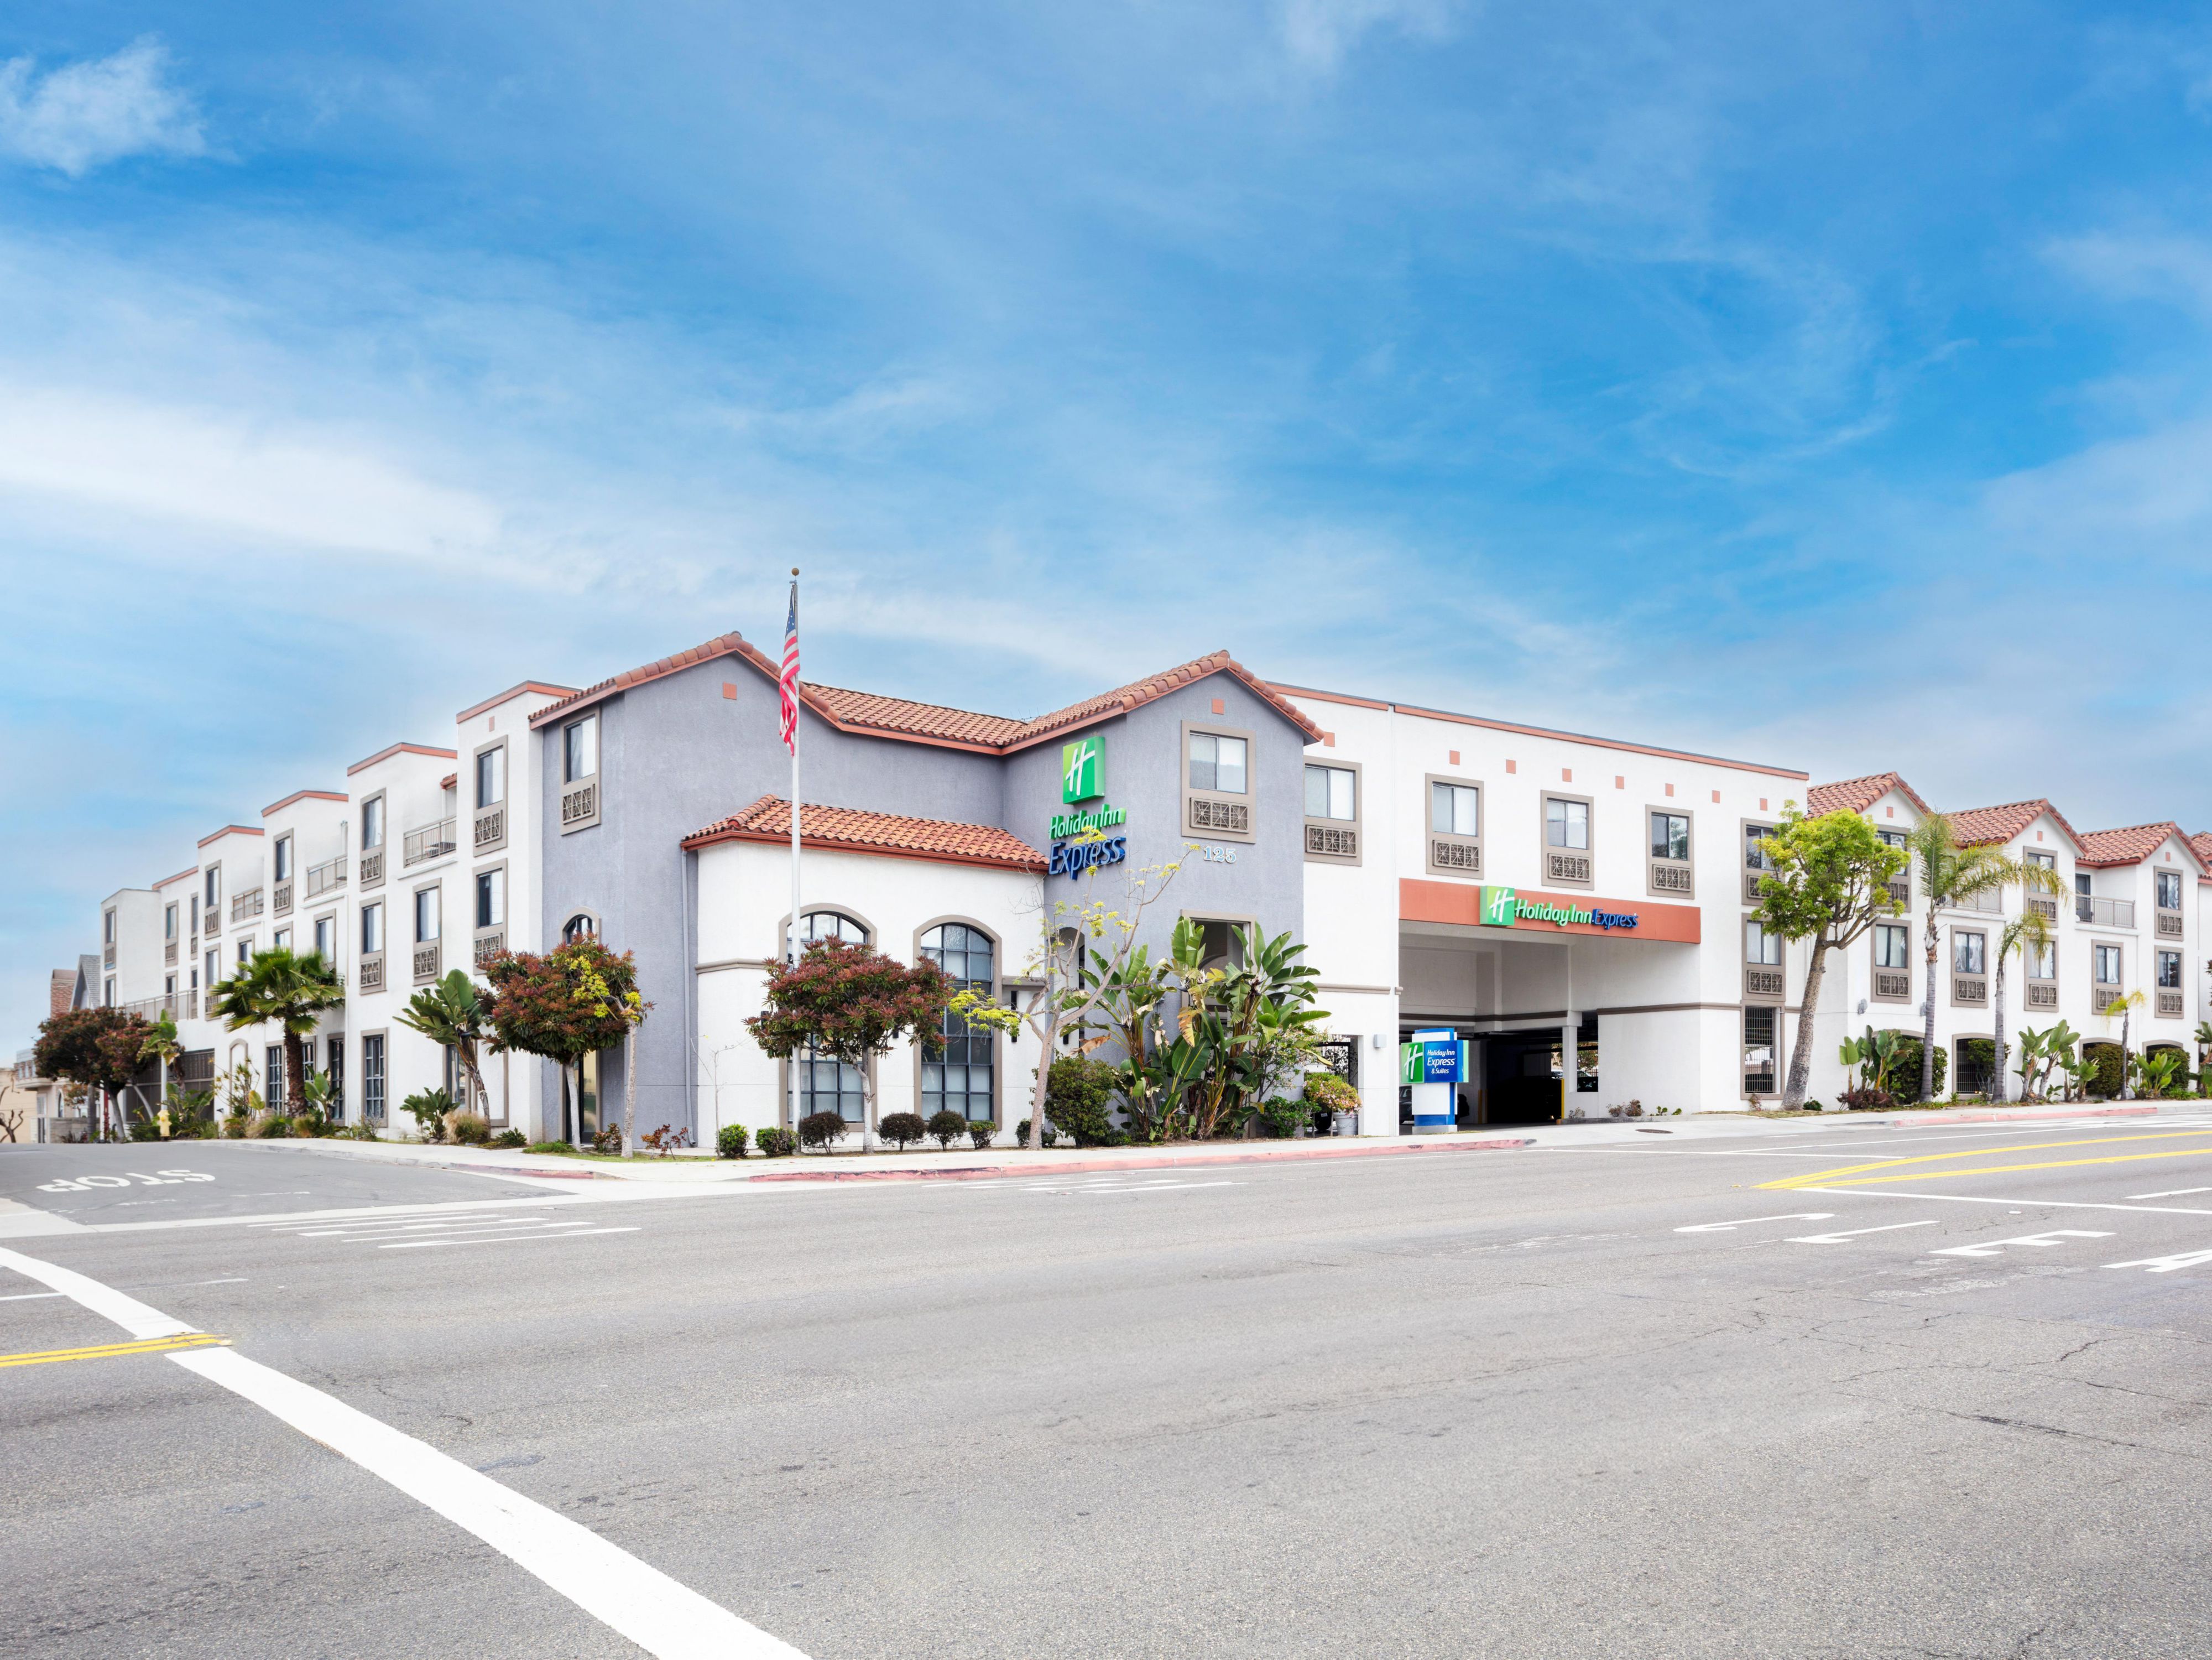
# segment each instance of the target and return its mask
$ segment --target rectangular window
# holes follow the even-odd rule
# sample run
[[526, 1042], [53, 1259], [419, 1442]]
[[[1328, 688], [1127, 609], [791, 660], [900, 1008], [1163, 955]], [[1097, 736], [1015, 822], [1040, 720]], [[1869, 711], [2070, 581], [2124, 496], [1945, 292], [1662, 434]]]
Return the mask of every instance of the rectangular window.
[[483, 752], [476, 757], [476, 805], [479, 809], [498, 805], [504, 800], [506, 748], [502, 745]]
[[433, 943], [441, 938], [441, 888], [430, 887], [417, 891], [414, 896], [414, 938], [416, 944]]
[[499, 927], [504, 923], [504, 869], [495, 869], [479, 873], [476, 879], [476, 926], [478, 929]]
[[199, 896], [195, 892], [191, 897], [189, 915], [190, 926], [194, 933], [199, 932], [200, 925]]
[[1769, 872], [1774, 868], [1771, 853], [1766, 845], [1775, 832], [1772, 825], [1756, 824], [1745, 826], [1745, 865], [1747, 871], [1753, 873]]
[[208, 869], [204, 876], [204, 905], [211, 923], [216, 920], [215, 914], [218, 908], [220, 888], [220, 866]]
[[2047, 941], [2039, 945], [2030, 944], [2024, 954], [2026, 976], [2032, 980], [2048, 981], [2056, 979], [2057, 950], [2056, 942]]
[[274, 880], [279, 882], [289, 879], [292, 875], [292, 838], [289, 835], [277, 839], [273, 848]]
[[1348, 769], [1310, 764], [1305, 767], [1305, 813], [1308, 818], [1351, 822], [1358, 819], [1356, 773]]
[[1431, 830], [1435, 832], [1473, 838], [1480, 836], [1480, 788], [1433, 781], [1431, 790]]
[[384, 949], [383, 906], [380, 902], [362, 906], [361, 909], [361, 951], [365, 954], [380, 953]]
[[343, 1034], [331, 1034], [325, 1040], [325, 1073], [330, 1080], [333, 1116], [343, 1119], [345, 1043]]
[[1747, 964], [1776, 966], [1782, 963], [1782, 937], [1767, 930], [1758, 921], [1747, 919], [1745, 925], [1745, 959]]
[[367, 1123], [381, 1124], [386, 1119], [385, 1037], [381, 1034], [372, 1034], [362, 1038], [363, 1118]]
[[264, 1047], [264, 1098], [271, 1112], [281, 1113], [285, 1110], [286, 1087], [288, 1077], [284, 1047], [279, 1043]]
[[2181, 952], [2160, 949], [2156, 954], [2157, 987], [2164, 990], [2179, 990], [2181, 987]]
[[106, 1006], [113, 1007], [116, 1002], [116, 982], [112, 976], [105, 980], [104, 994], [104, 1003]]
[[1217, 793], [1242, 794], [1247, 793], [1249, 745], [1245, 739], [1194, 732], [1189, 735], [1188, 775], [1189, 788]]
[[112, 947], [116, 942], [116, 912], [112, 909], [103, 912], [103, 943]]
[[2077, 896], [2088, 897], [2092, 895], [2091, 877], [2088, 873], [2077, 871], [2075, 879], [2075, 890]]
[[1902, 924], [1876, 924], [1875, 930], [1875, 964], [1877, 969], [1909, 970], [1909, 927]]
[[1747, 1006], [1743, 1011], [1743, 1040], [1742, 1061], [1744, 1092], [1748, 1096], [1772, 1095], [1776, 1090], [1778, 1011], [1771, 1006]]
[[2177, 872], [2161, 870], [2155, 873], [2156, 905], [2159, 909], [2179, 910], [2182, 904], [2182, 885], [2180, 874]]
[[289, 950], [292, 943], [292, 933], [289, 928], [275, 931], [272, 939], [272, 946], [276, 949]]
[[368, 799], [362, 805], [362, 847], [364, 851], [382, 848], [385, 841], [385, 797], [380, 795]]
[[335, 940], [335, 917], [321, 917], [313, 922], [313, 952], [326, 963], [336, 966]]
[[238, 939], [235, 943], [235, 962], [241, 969], [249, 964], [252, 952], [252, 941], [250, 936]]
[[212, 990], [221, 981], [219, 950], [210, 950], [204, 953], [204, 976], [206, 985]]
[[1960, 932], [1954, 934], [1954, 971], [1961, 974], [1979, 975], [1984, 971], [1985, 936], [1980, 933]]
[[2117, 945], [2098, 944], [2094, 946], [2094, 979], [2098, 986], [2118, 988], [2122, 984], [2122, 949]]
[[1655, 812], [1650, 816], [1651, 835], [1651, 856], [1656, 859], [1684, 861], [1690, 860], [1690, 820], [1686, 815]]
[[1547, 847], [1586, 851], [1589, 847], [1589, 805], [1584, 802], [1559, 798], [1547, 798], [1546, 804], [1546, 839]]
[[597, 751], [597, 715], [590, 715], [564, 727], [564, 778], [566, 782], [575, 783], [595, 775], [598, 770]]
[[164, 937], [167, 941], [174, 942], [178, 937], [179, 906], [173, 903], [165, 907]]
[[1907, 846], [1908, 839], [1905, 832], [1887, 829], [1877, 830], [1877, 836], [1883, 845], [1896, 849], [1903, 849]]
[[2045, 869], [2056, 870], [2056, 854], [2052, 853], [2027, 850], [2025, 854], [2026, 862]]

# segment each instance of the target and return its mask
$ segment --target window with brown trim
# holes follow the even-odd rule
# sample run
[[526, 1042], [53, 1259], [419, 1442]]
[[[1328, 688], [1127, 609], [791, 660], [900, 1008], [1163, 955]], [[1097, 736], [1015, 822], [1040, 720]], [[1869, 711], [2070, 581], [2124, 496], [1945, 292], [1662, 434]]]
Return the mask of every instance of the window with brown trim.
[[1586, 888], [1594, 884], [1593, 827], [1594, 806], [1590, 797], [1546, 793], [1542, 799], [1540, 833], [1543, 853], [1543, 879], [1546, 883]]
[[1424, 781], [1425, 796], [1425, 866], [1430, 874], [1480, 879], [1483, 874], [1482, 843], [1483, 816], [1482, 786], [1477, 780], [1428, 774]]
[[1876, 923], [1871, 931], [1873, 970], [1871, 997], [1878, 1001], [1908, 1002], [1911, 998], [1911, 949], [1909, 924], [1894, 922]]
[[1647, 808], [1647, 825], [1650, 831], [1647, 865], [1647, 892], [1653, 897], [1694, 897], [1692, 820], [1691, 813], [1662, 806]]
[[1361, 770], [1358, 763], [1309, 763], [1304, 767], [1304, 848], [1307, 858], [1322, 862], [1356, 865], [1361, 862]]
[[1255, 735], [1250, 731], [1186, 722], [1182, 727], [1182, 822], [1184, 831], [1194, 836], [1249, 842], [1255, 840], [1256, 795], [1254, 779]]

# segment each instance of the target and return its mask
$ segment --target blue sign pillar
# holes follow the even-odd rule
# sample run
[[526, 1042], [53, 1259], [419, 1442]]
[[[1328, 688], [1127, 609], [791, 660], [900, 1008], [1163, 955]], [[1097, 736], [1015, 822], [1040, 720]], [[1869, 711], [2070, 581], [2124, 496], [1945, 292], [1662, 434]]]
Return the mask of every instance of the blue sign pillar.
[[1414, 1134], [1449, 1134], [1456, 1128], [1456, 1085], [1468, 1076], [1468, 1046], [1449, 1030], [1414, 1031], [1411, 1041], [1402, 1047], [1403, 1076], [1411, 1089]]

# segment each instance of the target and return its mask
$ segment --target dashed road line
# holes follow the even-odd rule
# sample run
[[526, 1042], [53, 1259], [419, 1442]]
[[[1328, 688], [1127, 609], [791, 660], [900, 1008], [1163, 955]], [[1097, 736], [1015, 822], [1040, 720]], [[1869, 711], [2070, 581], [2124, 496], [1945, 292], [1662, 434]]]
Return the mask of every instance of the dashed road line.
[[1939, 1225], [1939, 1219], [1929, 1219], [1925, 1220], [1891, 1225], [1812, 1236], [1793, 1237], [1785, 1242], [1822, 1244], [1841, 1243], [1850, 1238], [1869, 1234]]

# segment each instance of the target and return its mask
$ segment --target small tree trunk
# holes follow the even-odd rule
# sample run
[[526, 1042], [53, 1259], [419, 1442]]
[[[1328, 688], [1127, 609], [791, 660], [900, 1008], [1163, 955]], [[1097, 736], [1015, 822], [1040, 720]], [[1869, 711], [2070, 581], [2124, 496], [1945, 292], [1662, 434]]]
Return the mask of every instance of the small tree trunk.
[[1991, 1089], [1992, 1099], [1998, 1104], [2004, 1104], [2008, 1098], [2006, 1075], [2007, 1050], [2004, 994], [2008, 958], [2001, 955], [1995, 979], [1994, 1044], [1996, 1076]]
[[[1782, 1102], [1784, 1110], [1801, 1109], [1807, 1091], [1812, 1055], [1814, 1021], [1825, 972], [1825, 958], [1829, 946], [1825, 933], [1814, 936], [1801, 1002], [1799, 1023]], [[1573, 1073], [1570, 1068], [1566, 1073], [1571, 1085]]]
[[1032, 1150], [1042, 1150], [1042, 1131], [1048, 1091], [1048, 1077], [1057, 1041], [1058, 1012], [1056, 1001], [1048, 1003], [1042, 1037], [1042, 1057], [1036, 1071], [1026, 1145]]
[[2122, 1086], [2120, 1099], [2133, 1100], [2133, 1087], [2129, 1068], [2129, 1048], [2131, 1024], [2131, 1008], [2124, 1007], [2122, 1041]]
[[875, 1131], [877, 1114], [876, 1084], [872, 1062], [865, 1062], [857, 1070], [860, 1078], [864, 1105], [862, 1146], [864, 1153], [872, 1154], [878, 1150]]
[[636, 1065], [636, 1029], [633, 1027], [625, 1038], [626, 1082], [623, 1116], [623, 1150], [626, 1157], [635, 1156], [635, 1105]]
[[1926, 928], [1926, 981], [1923, 1009], [1923, 1042], [1918, 1100], [1932, 1098], [1934, 1085], [1934, 1039], [1936, 1001], [1936, 995], [1939, 938], [1934, 906], [1931, 902]]
[[284, 1034], [285, 1064], [287, 1081], [288, 1109], [295, 1115], [304, 1107], [305, 1047], [303, 1040], [288, 1029]]

